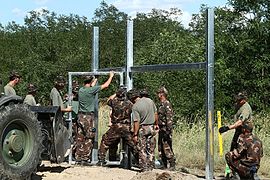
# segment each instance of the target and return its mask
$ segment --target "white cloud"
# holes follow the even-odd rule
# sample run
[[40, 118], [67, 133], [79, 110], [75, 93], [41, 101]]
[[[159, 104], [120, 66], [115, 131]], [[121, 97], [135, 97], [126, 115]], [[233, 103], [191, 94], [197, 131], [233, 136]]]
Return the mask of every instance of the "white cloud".
[[154, 8], [159, 9], [167, 10], [174, 7], [181, 8], [182, 4], [182, 1], [180, 0], [150, 0], [152, 1], [146, 0], [116, 0], [116, 1], [112, 3], [112, 4], [120, 10], [129, 11], [148, 12], [152, 9]]
[[116, 1], [112, 3], [112, 4], [120, 10], [125, 12], [130, 16], [133, 18], [135, 17], [137, 12], [145, 13], [149, 13], [153, 8], [157, 9], [168, 10], [171, 8], [177, 8], [181, 10], [182, 14], [178, 20], [181, 21], [185, 28], [187, 28], [192, 16], [192, 12], [184, 11], [183, 9], [183, 5], [187, 3], [190, 3], [190, 1], [195, 2], [199, 0], [150, 0], [152, 1], [146, 0], [116, 0]]
[[[42, 15], [44, 12], [44, 10], [48, 10], [48, 7], [47, 7], [43, 6], [45, 7], [40, 7], [33, 10], [31, 11], [35, 11], [37, 14]], [[28, 14], [27, 12], [27, 16], [30, 16], [29, 12]]]
[[191, 13], [186, 11], [182, 11], [182, 15], [181, 15], [179, 20], [180, 20], [184, 27], [187, 28], [189, 27], [189, 24], [192, 18], [192, 14]]
[[27, 13], [22, 10], [18, 8], [14, 8], [13, 10], [12, 8], [12, 13], [16, 15], [14, 16], [20, 17], [24, 17], [26, 14]]
[[47, 3], [49, 0], [34, 0], [35, 3], [39, 5], [43, 5]]
[[34, 11], [38, 13], [39, 14], [43, 14], [44, 9], [45, 10], [48, 10], [48, 7], [44, 6], [45, 7], [40, 7], [33, 10]]

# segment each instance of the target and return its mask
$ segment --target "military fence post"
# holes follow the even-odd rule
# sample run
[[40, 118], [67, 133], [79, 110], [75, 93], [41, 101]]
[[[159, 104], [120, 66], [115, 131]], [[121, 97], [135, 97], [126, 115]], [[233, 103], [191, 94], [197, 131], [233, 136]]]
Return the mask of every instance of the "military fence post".
[[[96, 72], [98, 70], [99, 66], [99, 29], [98, 27], [94, 27], [93, 32], [93, 44], [92, 61], [92, 72]], [[98, 134], [99, 130], [98, 125], [98, 113], [99, 105], [98, 94], [97, 92], [95, 99], [95, 108], [94, 117], [95, 115], [94, 127], [96, 128], [96, 132], [95, 139], [93, 144], [92, 157], [92, 161], [98, 161]]]
[[206, 179], [211, 180], [213, 179], [214, 153], [214, 124], [213, 126], [214, 118], [214, 66], [214, 10], [212, 9], [207, 9], [207, 26], [206, 33], [207, 31], [206, 41], [207, 41], [206, 45], [207, 69], [207, 83], [206, 87], [207, 95], [207, 103], [206, 122], [206, 174]]
[[126, 66], [126, 84], [127, 90], [129, 90], [133, 88], [133, 80], [131, 68], [133, 65], [133, 22], [132, 20], [128, 20], [127, 23], [127, 49]]

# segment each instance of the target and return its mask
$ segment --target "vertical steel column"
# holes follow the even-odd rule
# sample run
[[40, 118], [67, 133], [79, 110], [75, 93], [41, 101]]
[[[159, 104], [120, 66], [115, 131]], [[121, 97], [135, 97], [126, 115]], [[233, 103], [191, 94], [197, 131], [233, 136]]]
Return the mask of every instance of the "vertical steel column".
[[[71, 105], [71, 101], [72, 101], [70, 96], [72, 95], [72, 77], [70, 73], [68, 73], [68, 94], [69, 96], [68, 101], [68, 105]], [[72, 112], [69, 112], [68, 115], [68, 127], [69, 137], [67, 137], [71, 140], [73, 138], [72, 135]], [[68, 158], [69, 164], [72, 164], [72, 147], [73, 145], [71, 144], [69, 156]]]
[[[99, 29], [98, 27], [94, 27], [93, 32], [93, 41], [92, 64], [92, 71], [95, 72], [96, 72], [99, 67]], [[98, 134], [99, 130], [98, 125], [98, 110], [99, 105], [98, 94], [96, 94], [95, 101], [95, 110], [94, 114], [95, 118], [95, 122], [94, 125], [96, 129], [96, 133], [94, 142], [93, 143], [92, 157], [92, 161], [97, 161], [98, 159]]]
[[132, 75], [131, 68], [133, 65], [133, 22], [132, 20], [128, 20], [127, 23], [127, 50], [126, 67], [126, 84], [127, 90], [129, 90], [133, 88], [133, 79]]
[[207, 37], [206, 35], [207, 41], [206, 45], [207, 67], [207, 87], [206, 85], [207, 97], [206, 128], [206, 179], [211, 180], [213, 179], [214, 153], [214, 124], [213, 126], [214, 120], [214, 10], [212, 9], [207, 9]]

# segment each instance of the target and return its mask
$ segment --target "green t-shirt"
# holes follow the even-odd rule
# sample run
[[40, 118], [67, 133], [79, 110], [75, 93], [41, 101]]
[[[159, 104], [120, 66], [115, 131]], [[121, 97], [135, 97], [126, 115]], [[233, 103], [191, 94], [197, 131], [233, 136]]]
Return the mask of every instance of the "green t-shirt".
[[80, 88], [78, 93], [79, 107], [79, 112], [94, 112], [95, 102], [95, 97], [96, 93], [97, 93], [101, 90], [101, 86], [99, 84], [98, 86], [88, 87], [82, 87]]
[[155, 103], [149, 98], [144, 97], [140, 99], [133, 105], [132, 110], [132, 117], [134, 121], [139, 121], [140, 123], [140, 125], [153, 125], [155, 121], [155, 113], [157, 113], [157, 109]]

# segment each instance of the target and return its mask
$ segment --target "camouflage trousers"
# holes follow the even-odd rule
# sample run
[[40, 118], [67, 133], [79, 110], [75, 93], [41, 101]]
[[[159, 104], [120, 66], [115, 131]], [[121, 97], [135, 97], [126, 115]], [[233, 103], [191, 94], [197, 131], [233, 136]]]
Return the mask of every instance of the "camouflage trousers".
[[76, 160], [80, 161], [81, 160], [89, 160], [93, 148], [93, 144], [95, 136], [95, 132], [92, 131], [93, 127], [94, 117], [94, 113], [84, 114], [79, 113], [78, 118], [78, 123], [76, 139], [75, 156]]
[[99, 160], [105, 160], [107, 150], [112, 148], [113, 152], [112, 153], [116, 150], [115, 149], [120, 141], [121, 137], [125, 141], [130, 148], [135, 157], [137, 153], [137, 150], [134, 143], [132, 138], [132, 134], [130, 131], [130, 125], [126, 124], [116, 123], [117, 124], [112, 124], [108, 131], [103, 135], [98, 153], [98, 156]]
[[251, 167], [247, 166], [242, 163], [241, 164], [241, 159], [234, 159], [233, 157], [233, 153], [231, 152], [229, 152], [225, 154], [225, 158], [227, 162], [227, 163], [231, 170], [238, 173], [241, 178], [247, 179], [251, 179], [252, 176], [251, 171]]
[[137, 144], [139, 155], [139, 166], [142, 171], [146, 171], [151, 170], [154, 168], [155, 155], [154, 154], [156, 143], [156, 139], [155, 137], [156, 133], [153, 125], [142, 125], [144, 126], [140, 126], [138, 134], [138, 144]]
[[[164, 168], [174, 168], [175, 166], [175, 158], [174, 153], [172, 147], [172, 137], [171, 133], [169, 134], [168, 134], [164, 131], [160, 130], [159, 132], [158, 141], [158, 148], [159, 156], [163, 163], [164, 167]], [[168, 163], [169, 163], [169, 167], [168, 167]]]

